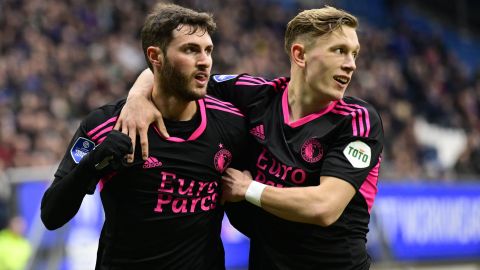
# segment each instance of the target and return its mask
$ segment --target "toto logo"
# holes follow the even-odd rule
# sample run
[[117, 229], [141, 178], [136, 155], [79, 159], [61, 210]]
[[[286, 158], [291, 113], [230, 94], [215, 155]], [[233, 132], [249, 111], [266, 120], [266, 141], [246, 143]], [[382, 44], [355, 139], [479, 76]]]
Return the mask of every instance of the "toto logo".
[[301, 154], [303, 159], [308, 162], [310, 163], [314, 163], [319, 161], [323, 156], [323, 152], [324, 152], [323, 148], [320, 142], [315, 138], [311, 138], [307, 140], [306, 140], [303, 145], [301, 149]]

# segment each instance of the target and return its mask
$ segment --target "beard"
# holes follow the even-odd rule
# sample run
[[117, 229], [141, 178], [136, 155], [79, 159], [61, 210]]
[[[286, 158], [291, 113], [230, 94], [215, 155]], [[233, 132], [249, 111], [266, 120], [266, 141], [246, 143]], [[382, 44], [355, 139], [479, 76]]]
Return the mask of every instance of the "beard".
[[173, 65], [170, 62], [166, 57], [165, 62], [163, 67], [159, 73], [160, 86], [167, 94], [175, 96], [186, 101], [193, 101], [201, 99], [205, 96], [205, 91], [197, 92], [189, 87], [189, 83], [193, 80], [190, 76], [184, 74]]

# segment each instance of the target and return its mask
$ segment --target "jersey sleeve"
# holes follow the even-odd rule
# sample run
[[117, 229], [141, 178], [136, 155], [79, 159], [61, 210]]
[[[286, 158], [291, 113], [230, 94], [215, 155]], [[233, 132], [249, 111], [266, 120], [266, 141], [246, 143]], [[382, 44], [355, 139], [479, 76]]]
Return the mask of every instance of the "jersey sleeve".
[[[102, 122], [105, 123], [108, 115], [105, 110], [106, 108], [102, 107], [89, 114], [81, 123], [71, 140], [55, 174], [53, 182], [43, 195], [41, 205], [41, 218], [45, 225], [49, 229], [55, 229], [61, 227], [72, 218], [78, 211], [83, 199], [86, 194], [92, 194], [99, 179], [95, 172], [94, 165], [92, 162], [86, 162], [89, 153], [101, 142], [98, 137], [92, 136], [92, 131], [94, 126], [102, 127]], [[105, 132], [101, 135], [105, 136], [109, 132]]]
[[231, 103], [240, 109], [242, 112], [247, 113], [251, 109], [262, 104], [266, 100], [270, 100], [274, 95], [282, 90], [286, 87], [287, 78], [283, 77], [277, 78], [272, 80], [268, 80], [264, 78], [251, 76], [247, 74], [242, 74], [240, 75], [212, 75], [207, 90], [209, 94]]
[[62, 178], [75, 168], [85, 155], [87, 155], [90, 151], [94, 149], [96, 145], [87, 134], [87, 130], [86, 126], [89, 119], [87, 118], [83, 121], [82, 121], [71, 140], [63, 157], [54, 175], [54, 179], [60, 179]]
[[354, 186], [358, 191], [366, 180], [371, 177], [378, 178], [378, 171], [380, 164], [384, 141], [383, 128], [380, 116], [370, 105], [361, 110], [357, 113], [345, 118], [340, 128], [339, 134], [327, 151], [322, 167], [322, 176], [333, 176], [345, 180]]

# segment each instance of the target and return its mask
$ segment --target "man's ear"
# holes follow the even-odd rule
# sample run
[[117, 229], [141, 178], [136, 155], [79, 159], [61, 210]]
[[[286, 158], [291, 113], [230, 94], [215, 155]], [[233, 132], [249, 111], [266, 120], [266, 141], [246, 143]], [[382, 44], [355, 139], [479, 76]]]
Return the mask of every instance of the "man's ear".
[[163, 63], [163, 54], [162, 50], [158, 47], [153, 46], [149, 46], [147, 49], [147, 55], [150, 62], [154, 67], [161, 68], [161, 67]]
[[305, 62], [305, 47], [303, 44], [297, 43], [292, 44], [290, 51], [292, 61], [298, 66], [302, 68], [305, 67], [306, 63]]

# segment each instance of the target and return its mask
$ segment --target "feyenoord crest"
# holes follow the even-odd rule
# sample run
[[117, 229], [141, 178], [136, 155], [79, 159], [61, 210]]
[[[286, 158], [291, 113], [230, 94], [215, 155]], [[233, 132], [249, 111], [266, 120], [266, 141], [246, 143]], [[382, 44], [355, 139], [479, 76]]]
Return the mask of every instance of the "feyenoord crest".
[[224, 149], [222, 144], [219, 145], [221, 149], [215, 154], [214, 159], [214, 163], [216, 170], [220, 172], [221, 173], [225, 172], [224, 171], [229, 165], [232, 160], [232, 155], [230, 151], [226, 149]]
[[320, 142], [315, 138], [311, 138], [307, 140], [306, 140], [302, 146], [301, 151], [302, 158], [306, 161], [310, 163], [314, 163], [319, 161], [323, 156], [323, 152], [324, 152], [323, 148]]

